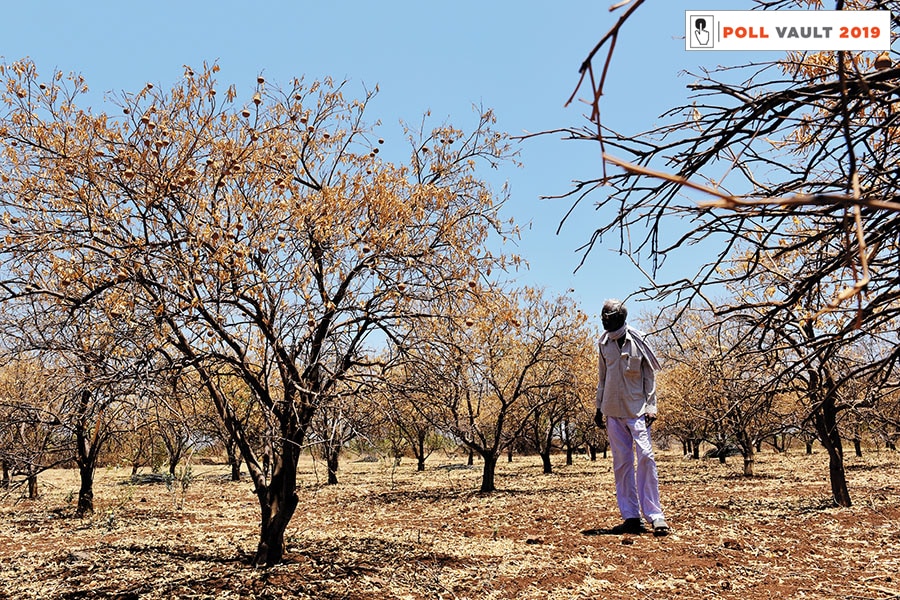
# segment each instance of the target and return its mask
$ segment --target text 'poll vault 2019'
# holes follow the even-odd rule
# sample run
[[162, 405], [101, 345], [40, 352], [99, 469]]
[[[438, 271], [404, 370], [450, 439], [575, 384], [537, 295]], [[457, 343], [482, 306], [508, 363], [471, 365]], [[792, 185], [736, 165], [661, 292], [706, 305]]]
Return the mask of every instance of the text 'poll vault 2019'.
[[881, 51], [890, 49], [891, 29], [891, 11], [698, 11], [685, 12], [685, 50], [832, 50]]

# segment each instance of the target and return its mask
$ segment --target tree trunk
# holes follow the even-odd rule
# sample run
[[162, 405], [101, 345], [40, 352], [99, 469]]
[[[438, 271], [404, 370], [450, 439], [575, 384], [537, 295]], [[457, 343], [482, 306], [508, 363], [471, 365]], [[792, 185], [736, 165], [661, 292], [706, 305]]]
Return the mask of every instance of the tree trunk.
[[6, 460], [2, 460], [2, 481], [0, 481], [0, 489], [8, 489], [10, 486], [10, 480], [11, 482], [10, 473], [9, 462]]
[[136, 430], [134, 433], [134, 437], [138, 438], [137, 447], [133, 449], [130, 456], [131, 472], [132, 478], [136, 476], [139, 470], [143, 465], [145, 456], [144, 439], [143, 435]]
[[426, 459], [425, 452], [425, 436], [424, 432], [420, 432], [417, 438], [417, 450], [415, 453], [417, 461], [417, 472], [425, 472], [425, 463]]
[[861, 457], [863, 456], [861, 444], [861, 440], [857, 437], [853, 440], [855, 455], [857, 457]]
[[37, 474], [31, 474], [27, 476], [28, 491], [28, 495], [29, 499], [38, 499], [38, 481]]
[[260, 540], [254, 562], [255, 567], [263, 566], [270, 567], [280, 563], [284, 554], [284, 533], [297, 507], [299, 500], [296, 490], [296, 474], [299, 457], [299, 445], [287, 440], [282, 443], [282, 454], [274, 458], [272, 479], [269, 485], [257, 490], [261, 511]]
[[540, 455], [542, 461], [543, 473], [546, 474], [552, 474], [552, 466], [551, 457], [549, 452], [541, 452]]
[[843, 454], [842, 449], [838, 447], [833, 451], [829, 451], [829, 470], [832, 492], [835, 503], [839, 506], [847, 508], [852, 506], [852, 502], [849, 494], [843, 462]]
[[566, 448], [566, 460], [565, 465], [569, 466], [573, 465], [573, 454], [574, 454], [573, 450], [570, 446]]
[[692, 453], [692, 458], [699, 461], [700, 455], [700, 440], [696, 439], [691, 439]]
[[785, 453], [787, 444], [784, 436], [783, 435], [780, 443], [778, 434], [776, 434], [771, 437], [773, 437], [772, 443], [774, 448], [777, 453]]
[[806, 442], [806, 455], [812, 455], [813, 453], [813, 446], [812, 442]]
[[[817, 436], [829, 455], [829, 471], [833, 500], [836, 505], [847, 508], [852, 505], [847, 483], [843, 460], [843, 448], [840, 434], [837, 424], [838, 411], [835, 400], [836, 385], [825, 364], [819, 364], [817, 369], [808, 370], [807, 392], [812, 408], [812, 416]], [[803, 328], [808, 341], [814, 340], [812, 321], [807, 321]]]
[[743, 460], [743, 477], [754, 477], [754, 471], [755, 453], [759, 451], [759, 441], [754, 442], [745, 432], [740, 432], [738, 436], [739, 443]]
[[596, 461], [597, 457], [597, 447], [592, 444], [588, 444], [588, 448], [589, 458], [592, 462]]
[[229, 441], [225, 446], [228, 462], [231, 468], [231, 481], [240, 481], [242, 458], [236, 443], [233, 441]]
[[843, 448], [836, 421], [836, 414], [833, 401], [826, 399], [815, 412], [814, 419], [819, 438], [829, 455], [829, 470], [832, 493], [834, 501], [838, 506], [848, 507], [852, 505], [847, 484], [843, 461]]
[[80, 417], [75, 433], [76, 440], [75, 457], [79, 470], [80, 482], [79, 496], [75, 515], [82, 516], [93, 511], [93, 485], [94, 473], [99, 453], [99, 429], [101, 425], [97, 421], [92, 439], [88, 439], [89, 432], [85, 416], [91, 397], [91, 392], [83, 390], [80, 397]]
[[89, 513], [93, 513], [94, 509], [93, 500], [93, 483], [95, 466], [92, 462], [91, 464], [79, 465], [80, 486], [76, 511], [76, 515], [81, 516]]
[[491, 453], [487, 453], [482, 456], [484, 463], [480, 492], [485, 493], [493, 492], [496, 490], [495, 485], [495, 474], [498, 455]]
[[513, 451], [511, 447], [507, 449], [507, 462], [512, 464], [513, 460]]
[[469, 466], [473, 466], [474, 464], [474, 454], [473, 450], [470, 449], [468, 453], [467, 465]]
[[819, 379], [819, 373], [812, 372], [808, 382], [810, 398], [813, 402], [814, 409], [812, 417], [819, 440], [825, 448], [829, 456], [829, 472], [833, 499], [836, 505], [844, 507], [851, 507], [851, 501], [847, 484], [843, 461], [843, 447], [837, 424], [837, 410], [833, 393], [834, 385], [827, 371]]
[[[315, 404], [305, 399], [298, 400], [295, 389], [288, 386], [282, 391], [282, 402], [290, 409], [277, 412], [280, 444], [276, 449], [274, 443], [266, 442], [262, 462], [268, 457], [272, 475], [270, 479], [265, 475], [267, 471], [250, 444], [244, 426], [209, 372], [203, 365], [199, 364], [196, 368], [215, 405], [223, 424], [232, 440], [236, 443], [253, 481], [260, 508], [260, 532], [258, 546], [253, 561], [255, 567], [270, 567], [280, 563], [284, 555], [284, 537], [285, 531], [299, 503], [297, 492], [297, 469], [301, 450], [306, 431], [315, 410]], [[180, 347], [189, 356], [196, 357], [192, 350], [185, 342]], [[308, 387], [313, 390], [320, 389], [313, 381]], [[274, 405], [273, 399], [269, 398], [263, 404]]]
[[326, 462], [327, 464], [327, 484], [330, 485], [338, 484], [337, 473], [339, 466], [339, 458], [340, 446], [332, 448], [327, 448]]

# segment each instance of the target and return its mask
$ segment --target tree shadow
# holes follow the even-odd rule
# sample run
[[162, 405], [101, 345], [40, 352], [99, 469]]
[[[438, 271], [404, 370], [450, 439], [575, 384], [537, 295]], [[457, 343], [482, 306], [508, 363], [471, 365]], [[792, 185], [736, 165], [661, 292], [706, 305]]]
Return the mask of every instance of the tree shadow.
[[374, 496], [381, 504], [394, 504], [400, 502], [408, 503], [419, 502], [428, 502], [433, 503], [450, 500], [467, 500], [479, 496], [480, 492], [476, 489], [462, 489], [458, 490], [392, 490], [379, 493]]
[[886, 466], [879, 464], [867, 464], [849, 463], [845, 463], [844, 467], [845, 471], [883, 471]]
[[[347, 599], [346, 590], [357, 587], [359, 580], [371, 578], [379, 579], [382, 573], [402, 565], [408, 567], [405, 577], [416, 580], [416, 585], [426, 590], [440, 580], [440, 573], [447, 568], [470, 567], [474, 559], [434, 551], [429, 543], [376, 537], [336, 536], [320, 540], [298, 539], [288, 542], [282, 563], [270, 569], [252, 569], [253, 554], [237, 548], [235, 552], [220, 555], [190, 545], [173, 547], [162, 544], [131, 544], [119, 547], [128, 551], [129, 559], [119, 568], [137, 568], [138, 564], [159, 566], [166, 574], [150, 571], [145, 580], [93, 587], [88, 595], [79, 590], [71, 590], [60, 596], [66, 600], [93, 598], [128, 600], [142, 598], [151, 593], [160, 597], [215, 597], [249, 593], [252, 598], [298, 597], [328, 600]], [[295, 595], [283, 596], [288, 590]], [[104, 558], [101, 552], [95, 560]]]

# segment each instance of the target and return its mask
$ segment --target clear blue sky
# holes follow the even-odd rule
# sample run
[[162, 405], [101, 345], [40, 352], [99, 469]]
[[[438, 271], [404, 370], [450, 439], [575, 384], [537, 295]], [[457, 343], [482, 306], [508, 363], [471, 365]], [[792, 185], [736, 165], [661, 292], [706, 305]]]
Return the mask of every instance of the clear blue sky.
[[[166, 88], [182, 76], [184, 64], [199, 67], [203, 61], [219, 62], [221, 83], [251, 86], [260, 72], [273, 84], [287, 84], [293, 76], [348, 78], [350, 95], [378, 85], [381, 93], [370, 107], [369, 119], [381, 119], [386, 133], [399, 132], [398, 120], [418, 123], [427, 109], [438, 119], [466, 125], [473, 120], [473, 103], [495, 109], [499, 127], [513, 135], [584, 124], [585, 103], [563, 106], [578, 80], [578, 66], [622, 11], [609, 13], [610, 0], [546, 1], [455, 0], [450, 2], [345, 0], [310, 2], [281, 0], [254, 2], [171, 0], [136, 2], [7, 1], [0, 27], [0, 56], [7, 62], [30, 56], [42, 74], [56, 69], [81, 72], [95, 95], [94, 109], [102, 109], [105, 91], [138, 91], [148, 80]], [[497, 190], [506, 181], [511, 187], [511, 201], [504, 211], [523, 227], [522, 240], [515, 249], [532, 265], [529, 271], [518, 275], [519, 281], [560, 293], [574, 287], [573, 295], [587, 314], [597, 314], [605, 297], [624, 297], [647, 281], [627, 258], [616, 255], [617, 239], [604, 239], [577, 273], [573, 273], [580, 260], [575, 248], [587, 241], [598, 217], [590, 201], [583, 203], [557, 236], [556, 230], [570, 203], [539, 198], [568, 191], [573, 180], [595, 177], [600, 169], [598, 144], [560, 140], [560, 136], [545, 136], [520, 144], [522, 167], [483, 173]], [[664, 109], [685, 97], [688, 80], [678, 72], [721, 63], [739, 63], [741, 57], [729, 52], [684, 52], [684, 10], [749, 8], [750, 2], [651, 0], [635, 14], [619, 41], [603, 107], [604, 121], [620, 130], [638, 132], [649, 128]], [[689, 254], [669, 259], [661, 277], [689, 277], [696, 266]], [[653, 307], [632, 303], [633, 313]]]

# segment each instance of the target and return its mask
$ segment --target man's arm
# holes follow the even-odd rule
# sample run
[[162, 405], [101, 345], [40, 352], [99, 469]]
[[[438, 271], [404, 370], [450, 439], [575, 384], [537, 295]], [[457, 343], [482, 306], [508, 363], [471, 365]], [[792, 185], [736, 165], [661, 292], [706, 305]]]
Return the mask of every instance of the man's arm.
[[606, 369], [606, 365], [601, 348], [598, 343], [599, 358], [598, 356], [598, 384], [595, 401], [595, 409], [594, 422], [601, 429], [605, 429], [605, 423], [603, 419], [603, 414], [601, 409], [604, 391], [605, 389]]
[[656, 376], [655, 372], [646, 359], [641, 361], [642, 367], [642, 374], [643, 388], [646, 399], [646, 415], [652, 420], [656, 418], [657, 414]]

